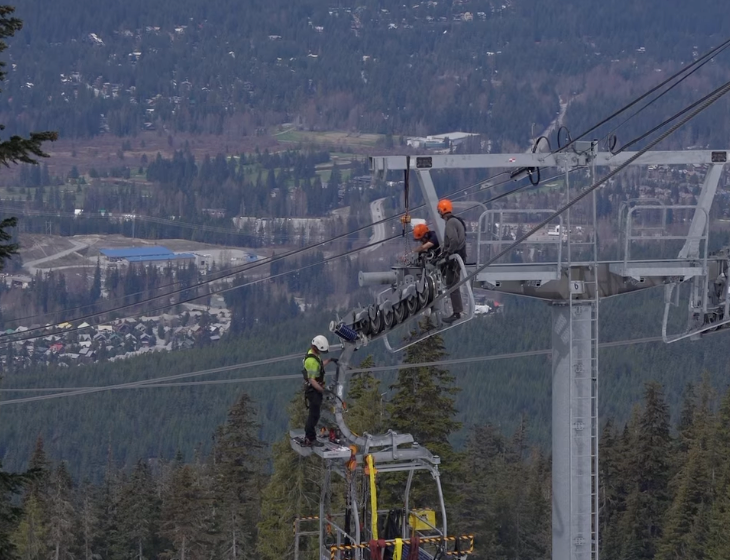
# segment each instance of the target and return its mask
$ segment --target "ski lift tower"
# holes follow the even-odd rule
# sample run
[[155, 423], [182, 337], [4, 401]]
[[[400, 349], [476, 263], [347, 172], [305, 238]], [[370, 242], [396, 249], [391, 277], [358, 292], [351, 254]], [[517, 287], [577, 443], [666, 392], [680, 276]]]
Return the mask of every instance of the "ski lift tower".
[[[599, 544], [598, 417], [598, 312], [600, 299], [657, 286], [665, 285], [665, 309], [662, 331], [665, 342], [700, 336], [704, 331], [718, 329], [730, 322], [728, 290], [728, 250], [714, 256], [708, 256], [709, 212], [730, 149], [725, 151], [648, 151], [629, 163], [633, 166], [661, 166], [666, 169], [679, 165], [707, 170], [696, 205], [669, 206], [637, 200], [622, 206], [619, 223], [621, 255], [617, 260], [600, 261], [598, 256], [596, 192], [552, 220], [550, 230], [535, 234], [520, 246], [524, 254], [539, 255], [530, 262], [512, 263], [500, 260], [481, 270], [482, 265], [513, 241], [503, 234], [507, 215], [522, 214], [522, 222], [540, 223], [555, 212], [549, 209], [533, 210], [486, 209], [480, 216], [476, 242], [477, 263], [466, 270], [479, 270], [475, 283], [494, 291], [537, 298], [549, 302], [552, 312], [552, 560], [597, 560]], [[534, 180], [540, 169], [556, 168], [561, 178], [553, 188], [562, 188], [566, 203], [581, 192], [580, 180], [572, 187], [575, 172], [588, 174], [594, 183], [598, 167], [616, 167], [629, 161], [636, 152], [614, 154], [598, 151], [596, 142], [575, 142], [565, 152], [461, 155], [389, 156], [370, 158], [372, 173], [383, 176], [389, 171], [414, 170], [440, 238], [444, 227], [436, 212], [437, 197], [430, 172], [461, 169], [511, 169]], [[679, 305], [680, 287], [689, 286], [687, 328], [676, 334], [668, 334], [671, 308]], [[688, 232], [678, 235], [669, 216], [687, 215]], [[657, 252], [651, 245], [665, 252], [660, 258], [632, 258], [638, 250]], [[649, 236], [641, 221], [649, 215], [659, 215]]]

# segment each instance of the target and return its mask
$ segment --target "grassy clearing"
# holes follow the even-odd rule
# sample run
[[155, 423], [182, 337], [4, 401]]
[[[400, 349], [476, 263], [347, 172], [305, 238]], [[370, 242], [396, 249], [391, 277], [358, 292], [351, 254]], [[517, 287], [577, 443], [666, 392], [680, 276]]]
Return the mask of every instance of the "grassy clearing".
[[365, 134], [341, 132], [332, 131], [326, 132], [311, 132], [291, 129], [285, 132], [275, 135], [275, 137], [279, 142], [298, 143], [310, 143], [323, 144], [346, 145], [372, 147], [375, 146], [384, 139], [384, 135], [372, 134]]

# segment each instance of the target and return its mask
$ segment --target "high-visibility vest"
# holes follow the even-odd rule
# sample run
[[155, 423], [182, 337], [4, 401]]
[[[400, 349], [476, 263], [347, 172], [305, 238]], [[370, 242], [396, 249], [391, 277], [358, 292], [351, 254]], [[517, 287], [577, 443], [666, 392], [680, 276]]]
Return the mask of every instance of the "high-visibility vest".
[[319, 369], [318, 375], [315, 379], [321, 386], [324, 382], [325, 374], [324, 366], [320, 357], [316, 354], [309, 350], [305, 356], [302, 365], [302, 372], [304, 380], [308, 385], [309, 379], [309, 373], [305, 366], [305, 363], [308, 358], [314, 358], [317, 362]]

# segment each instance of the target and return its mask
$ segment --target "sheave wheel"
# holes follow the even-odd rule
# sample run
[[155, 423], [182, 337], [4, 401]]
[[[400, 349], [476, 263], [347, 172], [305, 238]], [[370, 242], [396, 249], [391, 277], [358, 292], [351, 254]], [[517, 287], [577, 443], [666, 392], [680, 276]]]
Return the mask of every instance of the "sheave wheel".
[[410, 296], [406, 301], [406, 307], [409, 315], [411, 316], [418, 312], [418, 311], [422, 306], [420, 303], [418, 296]]
[[399, 324], [403, 322], [408, 315], [408, 311], [405, 303], [401, 301], [393, 306], [393, 311], [395, 318], [395, 322]]
[[395, 316], [393, 310], [384, 310], [382, 313], [383, 317], [383, 321], [385, 329], [391, 329], [395, 323]]
[[382, 331], [383, 327], [383, 318], [382, 314], [380, 310], [376, 310], [374, 318], [370, 318], [369, 321], [370, 328], [372, 335], [377, 335]]
[[435, 297], [435, 284], [433, 279], [429, 276], [428, 276], [425, 283], [424, 292], [427, 297], [427, 304], [431, 304]]

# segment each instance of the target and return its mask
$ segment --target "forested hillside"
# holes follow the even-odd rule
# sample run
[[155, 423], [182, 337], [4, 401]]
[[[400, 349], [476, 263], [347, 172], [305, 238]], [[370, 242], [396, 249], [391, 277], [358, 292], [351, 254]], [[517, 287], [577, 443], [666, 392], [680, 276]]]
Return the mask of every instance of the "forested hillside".
[[[623, 0], [597, 4], [574, 1], [544, 0], [418, 2], [411, 5], [388, 6], [369, 0], [333, 5], [323, 0], [304, 0], [293, 6], [283, 0], [205, 3], [198, 0], [105, 2], [58, 0], [50, 5], [39, 0], [21, 0], [16, 9], [26, 25], [11, 48], [11, 70], [0, 107], [0, 116], [11, 130], [58, 129], [63, 137], [95, 136], [105, 131], [118, 135], [133, 135], [144, 129], [254, 135], [273, 125], [296, 121], [308, 127], [403, 135], [465, 130], [486, 134], [499, 147], [522, 147], [548, 125], [559, 109], [559, 99], [568, 102], [567, 125], [577, 130], [609, 113], [630, 98], [726, 39], [730, 28], [721, 5], [710, 0], [691, 3]], [[723, 55], [672, 94], [673, 100], [654, 107], [625, 131], [627, 135], [707, 92], [728, 74], [728, 57]], [[691, 125], [678, 142], [720, 142], [728, 114], [723, 103]]]
[[[318, 486], [323, 470], [318, 458], [304, 459], [290, 450], [286, 436], [270, 447], [260, 439], [261, 412], [246, 392], [232, 391], [229, 398], [230, 408], [208, 432], [210, 450], [198, 448], [192, 461], [185, 462], [179, 451], [138, 460], [124, 469], [110, 452], [99, 468], [104, 477], [96, 482], [78, 479], [69, 472], [69, 462], [49, 459], [45, 441], [39, 437], [28, 453], [32, 479], [9, 478], [8, 492], [26, 485], [15, 523], [0, 525], [0, 546], [25, 558], [43, 558], [52, 553], [90, 558], [166, 557], [207, 558], [212, 552], [222, 558], [240, 558], [255, 553], [266, 559], [275, 560], [292, 555], [292, 520], [317, 514]], [[643, 403], [635, 405], [627, 422], [609, 418], [601, 435], [601, 555], [606, 558], [678, 558], [689, 550], [692, 558], [724, 559], [729, 554], [724, 530], [728, 516], [730, 395], [719, 393], [705, 377], [695, 385], [685, 385], [680, 414], [673, 423], [662, 384], [647, 382], [642, 389]], [[524, 557], [537, 560], [550, 558], [550, 462], [544, 452], [528, 443], [536, 421], [524, 414], [513, 430], [487, 422], [471, 426], [464, 450], [454, 450], [446, 438], [460, 426], [455, 417], [454, 397], [460, 393], [451, 373], [439, 368], [411, 368], [400, 371], [392, 386], [396, 399], [384, 406], [380, 401], [381, 382], [366, 372], [355, 379], [350, 394], [350, 426], [362, 431], [377, 430], [388, 424], [415, 435], [441, 456], [445, 498], [451, 531], [476, 534], [475, 559]], [[404, 481], [378, 474], [378, 498], [381, 509], [399, 507]], [[412, 363], [443, 356], [439, 337], [410, 348], [405, 361]], [[415, 479], [411, 502], [415, 507], [434, 504], [429, 477]], [[294, 427], [304, 420], [303, 404], [297, 395], [288, 407]], [[303, 537], [300, 551], [307, 559], [315, 555], [316, 542]], [[273, 462], [273, 473], [267, 467], [267, 458]]]

